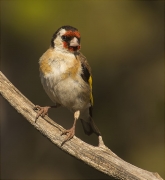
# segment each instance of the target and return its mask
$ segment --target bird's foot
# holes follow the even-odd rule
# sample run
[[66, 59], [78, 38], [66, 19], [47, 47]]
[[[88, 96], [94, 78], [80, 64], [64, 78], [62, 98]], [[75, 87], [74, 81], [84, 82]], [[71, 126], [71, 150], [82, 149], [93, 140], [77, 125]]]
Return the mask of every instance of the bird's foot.
[[72, 128], [68, 130], [64, 130], [61, 135], [67, 135], [63, 142], [62, 141], [62, 145], [67, 141], [68, 141], [73, 138], [73, 137], [75, 134], [75, 127], [73, 126]]
[[38, 105], [36, 105], [34, 109], [35, 110], [39, 110], [37, 113], [35, 123], [36, 121], [37, 120], [39, 116], [44, 117], [44, 116], [49, 114], [48, 113], [49, 108], [52, 108], [49, 106], [42, 107]]

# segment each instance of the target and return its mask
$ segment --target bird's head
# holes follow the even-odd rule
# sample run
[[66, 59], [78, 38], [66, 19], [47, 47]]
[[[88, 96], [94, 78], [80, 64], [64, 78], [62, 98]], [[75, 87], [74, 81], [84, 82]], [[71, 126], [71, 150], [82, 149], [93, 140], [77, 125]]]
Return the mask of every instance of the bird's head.
[[73, 52], [73, 53], [79, 50], [80, 48], [80, 34], [78, 30], [78, 29], [75, 28], [70, 26], [63, 26], [61, 27], [54, 33], [52, 38], [51, 41], [51, 47], [53, 48], [57, 48], [62, 51], [64, 51]]

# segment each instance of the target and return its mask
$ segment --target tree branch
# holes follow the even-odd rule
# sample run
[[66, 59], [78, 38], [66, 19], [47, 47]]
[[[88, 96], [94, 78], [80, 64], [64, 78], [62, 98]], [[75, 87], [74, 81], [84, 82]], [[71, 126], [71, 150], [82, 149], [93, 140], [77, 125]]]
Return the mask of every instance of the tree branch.
[[49, 139], [56, 145], [61, 149], [66, 152], [80, 160], [81, 160], [90, 166], [110, 176], [120, 180], [163, 180], [158, 173], [154, 173], [141, 169], [130, 164], [126, 162], [120, 158], [109, 149], [105, 148], [95, 147], [84, 142], [78, 138], [74, 136], [71, 140], [67, 142], [61, 147], [61, 144], [66, 136], [61, 136], [61, 131], [64, 130], [63, 128], [48, 117], [43, 118], [39, 117], [36, 123], [35, 122], [36, 112], [33, 110], [34, 106], [17, 88], [13, 86], [9, 80], [3, 75], [0, 70], [0, 92], [3, 97], [20, 113], [38, 130]]

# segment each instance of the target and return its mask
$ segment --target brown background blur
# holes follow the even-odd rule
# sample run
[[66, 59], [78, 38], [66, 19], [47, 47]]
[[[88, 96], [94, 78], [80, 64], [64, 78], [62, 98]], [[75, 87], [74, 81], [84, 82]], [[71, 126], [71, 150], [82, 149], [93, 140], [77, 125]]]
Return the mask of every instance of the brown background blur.
[[[1, 70], [17, 88], [35, 104], [44, 105], [53, 105], [44, 91], [41, 85], [39, 76], [38, 63], [39, 57], [49, 48], [51, 36], [61, 25], [70, 25], [78, 28], [81, 34], [81, 50], [88, 60], [92, 68], [93, 76], [94, 110], [94, 118], [97, 125], [102, 133], [105, 143], [113, 152], [126, 161], [139, 167], [149, 171], [158, 172], [164, 179], [164, 76], [164, 61], [164, 1], [117, 1], [95, 0], [49, 1], [51, 0], [19, 1], [1, 0]], [[60, 150], [36, 130], [1, 97], [1, 113], [0, 111], [1, 125], [1, 179], [31, 180], [70, 179], [109, 179], [111, 178], [91, 168]], [[69, 129], [73, 122], [73, 116], [66, 108], [61, 108], [54, 110], [50, 110], [49, 115], [52, 119], [64, 127]], [[81, 124], [78, 121], [76, 129], [76, 136], [89, 143], [97, 145], [97, 137], [93, 134], [90, 138], [84, 134]]]

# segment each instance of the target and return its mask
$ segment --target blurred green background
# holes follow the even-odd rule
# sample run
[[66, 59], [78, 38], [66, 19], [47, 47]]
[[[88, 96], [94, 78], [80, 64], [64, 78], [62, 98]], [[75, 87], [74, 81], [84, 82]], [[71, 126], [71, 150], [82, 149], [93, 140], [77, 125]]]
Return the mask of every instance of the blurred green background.
[[[20, 91], [35, 104], [44, 105], [53, 105], [46, 94], [43, 89], [40, 82], [38, 66], [38, 61], [41, 55], [48, 49], [52, 35], [61, 25], [70, 25], [78, 28], [81, 34], [81, 50], [88, 60], [92, 68], [93, 76], [94, 110], [94, 118], [97, 125], [102, 133], [105, 143], [113, 152], [126, 161], [139, 167], [153, 172], [157, 172], [164, 178], [164, 83], [164, 1], [138, 1], [78, 0], [64, 1], [36, 0], [22, 0], [1, 0], [1, 70]], [[40, 180], [59, 179], [109, 179], [111, 178], [91, 168], [60, 150], [36, 130], [1, 97], [1, 113], [0, 111], [1, 125], [1, 179], [18, 179], [23, 180], [36, 179]], [[73, 122], [73, 115], [65, 108], [58, 109], [49, 111], [49, 116], [55, 121], [66, 128], [70, 128]], [[76, 129], [76, 136], [93, 145], [97, 145], [97, 137], [93, 135], [89, 137], [84, 134], [81, 124], [78, 121]]]

